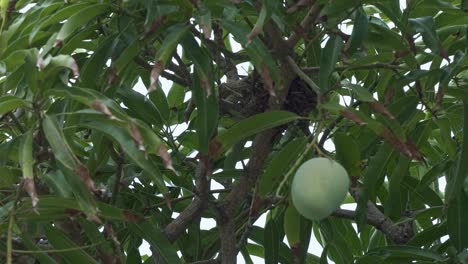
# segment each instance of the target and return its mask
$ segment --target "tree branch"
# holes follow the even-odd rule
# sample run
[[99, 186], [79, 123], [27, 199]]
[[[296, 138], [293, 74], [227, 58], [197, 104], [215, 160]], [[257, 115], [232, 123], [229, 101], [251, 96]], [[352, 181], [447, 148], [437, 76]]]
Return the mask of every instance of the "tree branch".
[[201, 213], [206, 207], [209, 196], [209, 174], [211, 174], [210, 161], [208, 157], [200, 154], [200, 161], [198, 165], [195, 173], [196, 179], [196, 187], [198, 196], [194, 198], [191, 204], [184, 209], [179, 215], [179, 216], [166, 226], [164, 232], [167, 237], [169, 241], [174, 242], [186, 229], [189, 224], [195, 219], [200, 216]]
[[[272, 146], [271, 142], [278, 132], [278, 129], [272, 129], [258, 134], [255, 138], [252, 147], [252, 155], [246, 169], [236, 184], [232, 188], [232, 190], [226, 198], [221, 208], [217, 220], [220, 232], [221, 247], [219, 252], [222, 263], [230, 264], [236, 262], [236, 258], [238, 251], [238, 247], [234, 217], [238, 206], [243, 204], [249, 194], [255, 185], [259, 176], [261, 175], [264, 162], [271, 150]], [[282, 85], [279, 90], [280, 94], [276, 96], [270, 96], [269, 105], [269, 110], [278, 109], [282, 106], [284, 99], [288, 93], [288, 89], [292, 81], [297, 76], [290, 67], [287, 61], [288, 56], [291, 52], [285, 40], [283, 40], [281, 33], [277, 26], [270, 21], [265, 26], [265, 30], [270, 46], [274, 51], [280, 62], [280, 66], [281, 76], [283, 80]]]
[[[414, 236], [413, 224], [413, 220], [406, 221], [396, 224], [382, 212], [378, 208], [373, 202], [369, 201], [367, 203], [367, 223], [373, 226], [377, 229], [384, 233], [387, 238], [397, 244], [405, 244]], [[332, 213], [333, 216], [352, 220], [356, 220], [356, 215], [355, 211], [339, 209]], [[350, 189], [350, 193], [357, 202], [359, 199], [359, 193], [355, 186]]]
[[261, 174], [264, 161], [272, 149], [271, 141], [278, 130], [272, 129], [259, 134], [255, 138], [252, 148], [252, 156], [248, 164], [245, 173], [240, 178], [237, 184], [233, 186], [232, 190], [227, 197], [224, 204], [221, 209], [221, 216], [217, 219], [219, 224], [221, 245], [220, 254], [222, 263], [236, 263], [237, 250], [236, 231], [234, 217], [236, 210], [243, 202], [254, 186], [259, 175]]
[[[405, 244], [412, 238], [413, 234], [412, 228], [409, 226], [412, 225], [412, 221], [403, 222], [399, 224], [395, 224], [392, 220], [387, 217], [379, 210], [375, 204], [369, 201], [367, 205], [367, 223], [373, 226], [377, 229], [384, 233], [386, 237], [392, 241], [397, 244]], [[351, 210], [339, 209], [332, 213], [332, 216], [352, 220], [356, 220], [356, 212]]]
[[309, 11], [304, 18], [300, 25], [300, 27], [297, 31], [297, 32], [293, 33], [287, 41], [288, 46], [289, 46], [292, 50], [294, 47], [299, 41], [302, 35], [309, 31], [310, 26], [316, 21], [319, 15], [322, 8], [322, 5], [317, 4], [319, 3], [314, 3], [311, 7]]

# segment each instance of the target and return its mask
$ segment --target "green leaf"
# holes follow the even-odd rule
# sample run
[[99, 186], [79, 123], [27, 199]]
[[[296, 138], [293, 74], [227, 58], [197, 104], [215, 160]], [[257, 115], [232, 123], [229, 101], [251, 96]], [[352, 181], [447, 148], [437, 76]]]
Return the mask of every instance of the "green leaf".
[[302, 216], [300, 218], [300, 239], [301, 243], [300, 244], [299, 259], [301, 263], [306, 261], [312, 257], [316, 260], [318, 258], [308, 253], [309, 244], [311, 240], [313, 222], [306, 218]]
[[176, 83], [173, 83], [169, 91], [167, 98], [169, 107], [174, 108], [180, 107], [183, 103], [185, 95], [185, 88], [182, 86]]
[[328, 246], [325, 246], [323, 249], [322, 253], [321, 254], [320, 260], [320, 264], [328, 264], [327, 254], [328, 248]]
[[22, 169], [23, 175], [23, 187], [31, 198], [33, 207], [35, 207], [38, 201], [38, 199], [34, 181], [34, 171], [33, 167], [34, 163], [33, 148], [33, 134], [32, 130], [26, 132], [22, 141], [20, 145], [19, 154], [19, 162]]
[[418, 189], [425, 187], [427, 187], [432, 183], [438, 179], [452, 164], [452, 161], [446, 159], [437, 164], [434, 165], [423, 175], [421, 180], [417, 188]]
[[374, 101], [374, 97], [373, 96], [369, 91], [369, 90], [364, 87], [363, 86], [354, 84], [348, 83], [344, 85], [344, 86], [351, 89], [356, 96], [357, 99], [363, 102], [372, 102]]
[[164, 123], [167, 125], [169, 124], [170, 114], [171, 114], [166, 96], [163, 90], [161, 89], [157, 89], [157, 90], [149, 94], [149, 98], [153, 104], [156, 108]]
[[440, 224], [439, 224], [425, 229], [415, 235], [408, 243], [408, 245], [417, 247], [430, 246], [433, 242], [447, 234], [447, 223], [445, 222]]
[[463, 249], [468, 247], [468, 237], [465, 235], [468, 231], [468, 227], [466, 224], [468, 220], [468, 197], [464, 191], [463, 187], [468, 178], [468, 128], [468, 103], [464, 101], [463, 108], [463, 141], [461, 147], [461, 151], [455, 173], [447, 184], [446, 193], [446, 200], [448, 203], [448, 207], [447, 218], [449, 235], [456, 248], [460, 251]]
[[382, 181], [385, 174], [387, 164], [390, 160], [394, 151], [388, 143], [384, 143], [379, 150], [371, 160], [369, 165], [364, 173], [363, 180], [363, 186], [361, 195], [358, 200], [358, 203], [356, 211], [357, 217], [356, 221], [359, 231], [363, 228], [367, 222], [367, 204], [368, 200], [375, 200], [376, 192], [379, 188], [378, 183]]
[[90, 241], [93, 241], [94, 243], [98, 243], [100, 244], [96, 246], [97, 249], [103, 257], [103, 258], [112, 256], [113, 258], [115, 253], [114, 254], [110, 241], [106, 241], [105, 237], [104, 236], [99, 230], [100, 226], [85, 220], [86, 219], [80, 218], [76, 220], [79, 222], [80, 226]]
[[365, 44], [369, 45], [380, 50], [408, 50], [403, 41], [401, 36], [395, 32], [389, 29], [388, 26], [383, 26], [386, 24], [374, 16], [369, 18], [368, 29], [369, 30], [365, 41]]
[[268, 264], [274, 264], [278, 263], [279, 256], [279, 249], [280, 239], [278, 231], [277, 225], [274, 219], [270, 219], [266, 224], [265, 228], [264, 237], [264, 245], [265, 263]]
[[463, 135], [462, 139], [461, 150], [458, 160], [455, 173], [450, 179], [447, 183], [446, 195], [445, 199], [450, 203], [451, 200], [457, 196], [460, 191], [463, 187], [465, 181], [468, 177], [468, 129], [464, 129], [468, 127], [468, 102], [464, 102], [463, 107]]
[[[264, 82], [271, 81], [279, 84], [280, 79], [280, 75], [275, 61], [268, 49], [260, 39], [256, 38], [249, 42], [247, 38], [250, 30], [243, 24], [227, 20], [223, 20], [221, 24], [224, 28], [234, 36], [235, 40], [241, 44], [246, 50], [248, 55], [255, 67], [260, 73], [265, 69], [269, 76], [263, 75]], [[272, 90], [272, 87], [267, 88]], [[268, 81], [268, 76], [270, 79]]]
[[129, 228], [132, 232], [146, 240], [158, 253], [159, 258], [165, 263], [169, 264], [175, 263], [173, 264], [181, 263], [177, 254], [177, 252], [173, 245], [168, 241], [165, 235], [155, 224], [150, 222], [146, 220], [137, 224], [129, 224]]
[[55, 118], [45, 115], [42, 122], [42, 126], [45, 136], [51, 147], [54, 155], [58, 161], [62, 163], [66, 167], [71, 170], [74, 170], [80, 163], [79, 161], [73, 153], [69, 145], [66, 140], [64, 135], [57, 122]]
[[283, 111], [271, 111], [269, 112], [261, 113], [247, 118], [239, 122], [232, 127], [221, 132], [219, 134], [217, 137], [217, 141], [222, 144], [223, 149], [228, 149], [237, 142], [241, 140], [256, 134], [262, 131], [282, 125], [290, 122], [296, 120], [303, 118], [291, 112]]
[[80, 177], [76, 171], [69, 170], [69, 169], [63, 166], [59, 166], [59, 169], [63, 172], [65, 181], [69, 185], [78, 204], [80, 208], [86, 215], [88, 219], [93, 221], [100, 222], [97, 215], [98, 211], [96, 201], [93, 195], [89, 190], [88, 186], [86, 185], [84, 180]]
[[428, 16], [426, 17], [413, 18], [408, 20], [410, 25], [414, 31], [421, 34], [425, 43], [431, 51], [435, 54], [440, 54], [441, 45], [439, 40], [435, 29], [436, 29], [433, 17]]
[[[197, 106], [197, 111], [196, 126], [199, 143], [198, 147], [200, 152], [206, 154], [209, 148], [208, 146], [210, 141], [217, 126], [218, 114], [218, 108], [217, 99], [212, 92], [209, 96], [202, 86], [204, 81], [200, 79], [199, 74], [195, 73], [193, 76], [192, 90], [195, 102]], [[211, 91], [212, 88], [206, 88]]]
[[401, 198], [401, 185], [404, 177], [408, 176], [408, 171], [411, 161], [410, 159], [402, 155], [400, 155], [399, 161], [393, 169], [393, 171], [389, 178], [389, 184], [388, 188], [389, 194], [385, 203], [385, 214], [391, 218], [391, 219], [398, 220], [401, 216], [406, 207], [406, 203]]
[[103, 72], [107, 61], [111, 55], [114, 50], [115, 46], [115, 40], [114, 36], [111, 36], [102, 40], [102, 42], [94, 52], [90, 58], [86, 60], [84, 64], [81, 68], [81, 72], [79, 80], [80, 81], [79, 85], [83, 87], [91, 88], [95, 87], [99, 79], [101, 72]]
[[136, 40], [127, 46], [124, 51], [123, 51], [115, 62], [116, 74], [118, 75], [122, 74], [123, 70], [128, 66], [139, 53], [142, 48], [140, 45], [140, 41]]
[[319, 82], [320, 89], [324, 92], [330, 90], [330, 78], [335, 68], [335, 66], [339, 58], [343, 44], [343, 43], [340, 37], [336, 35], [332, 35], [325, 46], [322, 52], [320, 61]]
[[387, 255], [389, 259], [396, 259], [400, 261], [407, 260], [407, 261], [414, 260], [424, 260], [443, 261], [446, 259], [436, 252], [411, 246], [401, 246], [395, 245], [393, 246], [389, 246], [376, 248], [371, 250], [366, 253], [366, 256], [382, 256], [387, 257]]
[[335, 145], [336, 153], [336, 158], [340, 163], [348, 172], [349, 175], [353, 177], [358, 177], [361, 173], [361, 164], [360, 151], [359, 147], [354, 139], [350, 136], [346, 134], [341, 132], [334, 133], [334, 139], [333, 141]]
[[181, 40], [187, 32], [190, 26], [182, 24], [178, 24], [171, 27], [167, 30], [168, 32], [156, 54], [156, 62], [161, 61], [165, 66], [169, 60], [172, 56], [177, 46]]
[[48, 90], [46, 94], [54, 96], [61, 96], [66, 98], [70, 98], [86, 105], [92, 109], [95, 101], [98, 101], [106, 106], [112, 113], [117, 118], [125, 120], [129, 120], [128, 116], [116, 102], [108, 97], [105, 96], [96, 90], [76, 87], [71, 88], [69, 87], [60, 87]]
[[456, 148], [455, 143], [452, 139], [450, 122], [448, 118], [441, 117], [434, 120], [434, 121], [440, 129], [440, 133], [438, 137], [436, 137], [437, 142], [438, 141], [440, 148], [444, 149], [444, 150], [452, 160], [456, 160], [457, 158], [457, 152]]
[[254, 38], [263, 31], [263, 29], [265, 22], [267, 22], [271, 15], [272, 9], [272, 4], [274, 1], [263, 0], [262, 3], [261, 9], [256, 22], [251, 32], [247, 35], [247, 40], [249, 44], [252, 40]]
[[22, 172], [20, 169], [12, 167], [0, 166], [1, 175], [0, 178], [0, 188], [3, 188], [10, 187], [13, 185], [18, 183], [22, 174]]
[[367, 34], [368, 28], [368, 18], [364, 11], [360, 9], [359, 8], [356, 12], [354, 21], [353, 30], [351, 34], [351, 36], [347, 44], [346, 45], [346, 51], [351, 55], [359, 48], [360, 48], [363, 42], [363, 41]]
[[185, 55], [194, 63], [195, 69], [198, 74], [200, 85], [203, 89], [207, 97], [214, 92], [213, 87], [213, 67], [209, 52], [205, 47], [199, 46], [193, 36], [187, 34], [183, 36], [182, 45], [184, 49]]
[[[80, 125], [97, 130], [102, 132], [106, 134], [119, 143], [126, 155], [134, 162], [144, 170], [146, 171], [158, 188], [162, 193], [166, 193], [167, 189], [159, 169], [150, 159], [146, 159], [144, 153], [137, 148], [128, 132], [115, 123], [113, 120], [103, 119], [99, 120], [95, 115], [87, 116], [90, 119]], [[141, 133], [145, 133], [144, 131]]]
[[307, 139], [303, 137], [293, 140], [283, 147], [272, 159], [269, 163], [267, 167], [265, 172], [260, 179], [258, 190], [259, 195], [266, 195], [271, 192], [274, 191], [284, 175], [285, 175], [292, 165], [303, 151], [307, 143]]
[[36, 22], [34, 27], [31, 31], [29, 35], [29, 44], [33, 43], [36, 37], [36, 36], [40, 30], [48, 26], [53, 24], [58, 23], [70, 17], [75, 14], [81, 10], [85, 7], [90, 5], [91, 2], [80, 2], [73, 5], [67, 6], [58, 10], [57, 12], [50, 14], [52, 15], [47, 16], [40, 20], [41, 21]]
[[[47, 70], [50, 71], [57, 68], [66, 68], [70, 69], [73, 73], [74, 76], [78, 77], [79, 75], [78, 65], [77, 64], [73, 57], [68, 55], [58, 55], [56, 56], [51, 58], [49, 63], [47, 65]], [[56, 73], [53, 70], [52, 73]]]
[[63, 41], [69, 36], [76, 30], [96, 17], [101, 14], [108, 10], [110, 6], [107, 4], [96, 4], [88, 7], [82, 8], [77, 12], [70, 16], [65, 23], [61, 28], [56, 37], [56, 41]]
[[352, 258], [352, 253], [350, 245], [349, 246], [343, 238], [347, 236], [339, 230], [339, 223], [333, 219], [327, 218], [319, 222], [320, 232], [324, 238], [325, 244], [328, 248], [328, 255], [335, 263], [340, 264], [344, 264], [348, 262], [348, 260]]
[[[67, 217], [70, 213], [70, 211], [78, 211], [85, 212], [75, 197], [62, 197], [50, 195], [40, 195], [40, 202], [35, 209], [40, 213], [36, 214], [32, 209], [30, 200], [25, 198], [18, 209], [18, 216], [21, 220], [30, 219], [35, 216], [42, 216], [46, 219], [55, 219], [53, 215], [46, 216], [48, 211], [54, 211], [59, 214], [55, 215], [59, 218]], [[141, 216], [129, 210], [121, 209], [103, 202], [96, 202], [96, 207], [98, 208], [99, 216], [107, 220], [118, 221], [126, 221], [133, 222], [141, 217]]]
[[61, 231], [57, 227], [53, 227], [49, 225], [45, 225], [44, 230], [48, 240], [52, 246], [56, 249], [61, 250], [67, 250], [65, 251], [60, 251], [56, 253], [63, 258], [66, 262], [73, 263], [99, 263], [83, 249], [71, 240]]
[[297, 210], [296, 209], [291, 203], [287, 208], [284, 215], [284, 231], [287, 238], [289, 244], [291, 248], [295, 248], [299, 245], [300, 245], [301, 240], [300, 239], [300, 221], [301, 217]]
[[133, 116], [151, 125], [153, 125], [159, 128], [163, 126], [163, 119], [162, 115], [153, 103], [148, 98], [134, 90], [130, 89], [119, 89], [117, 93], [124, 103], [134, 115]]
[[11, 96], [8, 95], [0, 97], [0, 114], [3, 114], [11, 111], [16, 109], [17, 108], [23, 107], [30, 108], [31, 104], [28, 102], [22, 99], [15, 96]]
[[50, 264], [56, 264], [57, 262], [51, 257], [46, 253], [32, 241], [31, 237], [25, 232], [21, 232], [21, 237], [22, 241], [28, 249], [37, 252], [32, 254], [35, 258], [41, 262], [39, 263]]
[[240, 251], [243, 257], [246, 264], [254, 264], [254, 262], [252, 260], [248, 250], [247, 251], [247, 247], [243, 247]]
[[451, 241], [459, 252], [460, 252], [468, 247], [468, 237], [464, 234], [467, 234], [468, 230], [468, 226], [466, 224], [468, 220], [468, 196], [463, 190], [459, 190], [455, 197], [450, 200], [447, 211], [447, 217], [448, 233]]

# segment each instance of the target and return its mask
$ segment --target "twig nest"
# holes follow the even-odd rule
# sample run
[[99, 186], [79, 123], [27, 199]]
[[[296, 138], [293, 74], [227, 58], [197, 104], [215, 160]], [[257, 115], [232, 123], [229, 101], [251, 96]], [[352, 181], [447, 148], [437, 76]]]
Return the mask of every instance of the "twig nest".
[[[222, 84], [220, 88], [220, 110], [222, 114], [237, 115], [244, 118], [263, 112], [268, 108], [269, 92], [265, 87], [259, 76], [254, 72], [249, 76], [241, 80]], [[317, 95], [304, 81], [297, 77], [292, 81], [284, 102], [284, 109], [295, 113], [302, 116], [306, 116], [317, 106]]]
[[320, 220], [326, 218], [342, 204], [346, 196], [350, 182], [347, 172], [338, 162], [325, 158], [313, 158], [302, 164], [298, 169], [293, 179], [291, 193], [293, 204], [301, 215], [311, 220]]

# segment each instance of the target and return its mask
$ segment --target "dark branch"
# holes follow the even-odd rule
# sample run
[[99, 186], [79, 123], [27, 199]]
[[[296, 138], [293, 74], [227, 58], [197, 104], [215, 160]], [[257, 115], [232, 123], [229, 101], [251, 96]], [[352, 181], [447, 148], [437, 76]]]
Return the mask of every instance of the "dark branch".
[[[387, 238], [397, 244], [405, 244], [414, 236], [413, 224], [413, 220], [404, 221], [397, 224], [395, 223], [381, 212], [373, 202], [369, 201], [367, 203], [367, 223], [373, 226], [377, 229], [384, 233]], [[338, 209], [332, 214], [333, 216], [352, 220], [356, 220], [356, 213], [350, 210]], [[357, 201], [359, 200], [359, 191], [354, 187], [349, 190], [354, 199]]]
[[[411, 221], [403, 222], [399, 224], [395, 224], [392, 220], [385, 216], [377, 207], [374, 203], [368, 201], [367, 210], [367, 223], [373, 226], [380, 231], [385, 234], [385, 236], [395, 243], [398, 244], [404, 244], [408, 242], [413, 236], [413, 232], [411, 227], [412, 223]], [[355, 211], [342, 209], [337, 209], [332, 215], [336, 217], [352, 220], [355, 220], [356, 216]]]
[[306, 34], [317, 19], [319, 15], [322, 8], [322, 7], [323, 6], [316, 3], [314, 4], [313, 4], [309, 11], [304, 18], [300, 25], [300, 28], [297, 30], [301, 32], [296, 32], [288, 39], [287, 43], [290, 48], [293, 49], [295, 45], [300, 41], [301, 35]]
[[195, 219], [200, 216], [201, 212], [205, 209], [208, 201], [209, 195], [209, 183], [208, 179], [211, 172], [209, 161], [208, 157], [201, 155], [200, 160], [195, 173], [196, 179], [196, 187], [198, 196], [194, 198], [191, 204], [182, 211], [177, 218], [167, 225], [164, 231], [169, 241], [174, 242], [186, 229], [189, 224]]

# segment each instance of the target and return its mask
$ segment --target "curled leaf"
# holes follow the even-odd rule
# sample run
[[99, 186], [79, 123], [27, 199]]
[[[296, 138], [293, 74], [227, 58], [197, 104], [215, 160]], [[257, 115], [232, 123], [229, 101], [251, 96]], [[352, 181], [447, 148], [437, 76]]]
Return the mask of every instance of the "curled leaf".
[[143, 138], [138, 128], [134, 123], [130, 123], [129, 126], [130, 134], [135, 144], [140, 151], [146, 152], [146, 150], [143, 143]]
[[108, 117], [110, 120], [115, 119], [115, 118], [112, 114], [108, 108], [103, 102], [99, 100], [94, 100], [91, 105], [93, 109], [102, 113]]
[[157, 84], [159, 77], [164, 69], [165, 67], [164, 62], [160, 60], [155, 63], [155, 64], [152, 68], [151, 74], [150, 77], [150, 87], [148, 91], [148, 93], [149, 93], [156, 90], [157, 88]]
[[94, 183], [90, 176], [88, 168], [81, 164], [74, 169], [74, 170], [76, 174], [77, 174], [87, 187], [87, 188], [93, 192], [96, 192], [97, 190], [94, 185]]
[[23, 181], [23, 187], [24, 189], [28, 194], [31, 197], [32, 207], [35, 208], [39, 200], [36, 190], [34, 180], [31, 178], [24, 178]]
[[374, 102], [370, 102], [367, 104], [371, 107], [370, 108], [377, 112], [382, 114], [392, 120], [396, 119], [395, 118], [388, 110], [384, 105], [379, 102], [375, 101]]
[[160, 144], [157, 150], [157, 154], [162, 158], [164, 167], [176, 173], [176, 172], [172, 164], [172, 160], [167, 150], [164, 145]]
[[358, 124], [359, 125], [365, 125], [368, 124], [361, 119], [354, 113], [349, 110], [345, 109], [340, 112], [342, 116]]
[[419, 151], [414, 143], [409, 139], [406, 140], [406, 142], [401, 141], [401, 140], [392, 133], [389, 129], [385, 128], [382, 131], [382, 133], [378, 133], [378, 135], [385, 139], [388, 142], [396, 149], [405, 155], [413, 160], [416, 160], [420, 162], [424, 162], [423, 156], [422, 155]]
[[201, 79], [201, 84], [205, 91], [206, 95], [206, 97], [208, 97], [212, 94], [211, 90], [211, 86], [209, 81], [206, 79]]

